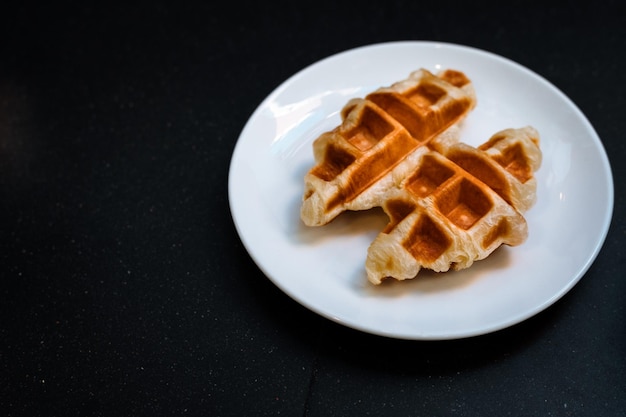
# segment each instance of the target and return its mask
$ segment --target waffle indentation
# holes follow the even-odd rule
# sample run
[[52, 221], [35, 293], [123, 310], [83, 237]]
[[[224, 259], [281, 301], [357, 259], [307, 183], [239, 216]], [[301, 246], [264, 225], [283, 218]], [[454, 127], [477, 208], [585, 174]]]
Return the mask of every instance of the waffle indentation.
[[465, 74], [459, 71], [453, 70], [447, 70], [438, 76], [442, 79], [459, 88], [464, 86], [470, 83], [470, 81]]
[[523, 184], [533, 177], [533, 171], [528, 162], [528, 160], [520, 143], [516, 143], [515, 145], [507, 148], [499, 155], [494, 158], [499, 164], [519, 180]]
[[452, 243], [450, 239], [428, 215], [421, 215], [403, 243], [403, 245], [412, 256], [423, 263], [429, 263], [434, 261], [442, 255]]
[[436, 85], [423, 83], [421, 84], [414, 90], [407, 95], [410, 100], [420, 107], [429, 107], [436, 103], [440, 98], [448, 93], [442, 88]]
[[[419, 112], [405, 97], [395, 93], [381, 92], [369, 94], [368, 98], [401, 124], [409, 133], [412, 137], [419, 140], [430, 139], [427, 129], [427, 125], [424, 121], [424, 114]], [[418, 109], [423, 112], [425, 109]]]
[[383, 233], [389, 233], [403, 220], [414, 211], [416, 206], [414, 202], [398, 199], [394, 199], [387, 202], [385, 206], [385, 210], [388, 215], [390, 219], [389, 223], [383, 231]]
[[450, 152], [447, 157], [470, 174], [484, 183], [488, 186], [507, 202], [511, 204], [511, 197], [506, 177], [495, 166], [479, 156], [466, 152]]
[[344, 134], [345, 139], [362, 152], [366, 151], [375, 145], [392, 131], [393, 127], [390, 123], [369, 107], [365, 107], [361, 116], [361, 123], [357, 126]]
[[345, 150], [331, 143], [325, 151], [323, 162], [312, 169], [311, 173], [325, 181], [330, 181], [342, 172], [355, 161], [356, 157]]
[[454, 174], [454, 171], [440, 162], [430, 155], [426, 155], [423, 159], [422, 164], [420, 167], [407, 181], [406, 189], [418, 197], [423, 198], [429, 195]]
[[463, 177], [460, 181], [456, 181], [444, 190], [437, 200], [437, 206], [442, 214], [448, 218], [453, 223], [460, 228], [466, 230], [470, 229], [477, 221], [489, 212], [493, 204], [486, 194], [477, 185]]

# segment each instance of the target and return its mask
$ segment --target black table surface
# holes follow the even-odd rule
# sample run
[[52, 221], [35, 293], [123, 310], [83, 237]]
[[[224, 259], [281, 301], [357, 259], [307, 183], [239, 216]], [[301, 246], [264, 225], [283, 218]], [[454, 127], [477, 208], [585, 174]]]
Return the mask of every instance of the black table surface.
[[[626, 316], [624, 172], [626, 119], [626, 11], [616, 2], [562, 6], [516, 2], [483, 7], [474, 2], [407, 2], [283, 3], [148, 2], [134, 5], [94, 4], [3, 7], [0, 22], [0, 391], [0, 414], [10, 416], [164, 415], [411, 416], [626, 416]], [[244, 248], [231, 217], [227, 189], [230, 158], [242, 128], [260, 102], [291, 75], [324, 57], [359, 46], [398, 40], [428, 40], [461, 44], [493, 52], [522, 64], [554, 84], [583, 111], [601, 138], [612, 166], [615, 193], [614, 216], [604, 246], [592, 266], [573, 289], [545, 311], [517, 325], [487, 335], [448, 341], [410, 341], [365, 334], [316, 315], [283, 293], [257, 267]]]

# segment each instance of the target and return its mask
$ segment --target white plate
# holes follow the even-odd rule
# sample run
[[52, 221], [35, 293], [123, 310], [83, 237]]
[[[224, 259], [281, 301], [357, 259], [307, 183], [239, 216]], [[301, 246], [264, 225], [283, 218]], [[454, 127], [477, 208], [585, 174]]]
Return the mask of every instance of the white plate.
[[[613, 207], [613, 184], [609, 163], [599, 137], [584, 115], [562, 92], [538, 75], [512, 61], [487, 52], [463, 46], [428, 42], [396, 42], [363, 47], [335, 55], [309, 66], [286, 81], [260, 104], [242, 131], [232, 157], [229, 175], [230, 207], [236, 228], [249, 254], [265, 274], [288, 295], [315, 312], [341, 324], [375, 334], [405, 339], [454, 339], [487, 333], [518, 323], [545, 309], [565, 294], [584, 275], [599, 252], [609, 228]], [[462, 141], [476, 146], [500, 129], [532, 125], [540, 131], [543, 163], [538, 173], [538, 202], [527, 214], [530, 236], [522, 246], [503, 247], [465, 271], [438, 274], [423, 270], [415, 280], [373, 286], [367, 282], [364, 266], [368, 246], [388, 221], [381, 210], [342, 214], [329, 225], [319, 228], [306, 228], [299, 219], [304, 174], [313, 166], [312, 141], [320, 134], [339, 124], [339, 110], [351, 97], [361, 97], [375, 89], [401, 79], [420, 67], [435, 71], [445, 68], [461, 69], [474, 83], [479, 104], [462, 125]]]

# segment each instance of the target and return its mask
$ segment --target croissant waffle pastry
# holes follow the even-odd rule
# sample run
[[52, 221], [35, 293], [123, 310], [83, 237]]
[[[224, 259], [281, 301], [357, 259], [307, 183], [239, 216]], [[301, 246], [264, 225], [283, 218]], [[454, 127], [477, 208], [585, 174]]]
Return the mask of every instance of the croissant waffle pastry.
[[414, 72], [405, 80], [396, 83], [388, 88], [381, 88], [362, 99], [352, 99], [341, 111], [343, 123], [332, 131], [323, 134], [314, 141], [313, 148], [316, 165], [305, 177], [304, 200], [301, 209], [301, 218], [307, 226], [318, 226], [326, 224], [345, 210], [365, 210], [380, 204], [384, 193], [378, 181], [388, 172], [417, 148], [427, 145], [432, 138], [463, 119], [476, 104], [473, 86], [465, 75], [457, 71], [447, 70], [436, 76], [423, 69]]
[[530, 126], [519, 129], [507, 129], [495, 134], [481, 146], [475, 148], [459, 141], [459, 124], [477, 104], [472, 84], [464, 74], [458, 71], [448, 70], [436, 75], [422, 69], [388, 88], [381, 88], [362, 99], [351, 100], [342, 111], [342, 124], [332, 131], [321, 135], [313, 144], [316, 165], [306, 175], [301, 217], [305, 224], [316, 227], [326, 224], [345, 210], [363, 210], [381, 206], [389, 218], [389, 223], [368, 248], [366, 268], [369, 281], [376, 284], [389, 277], [401, 280], [415, 277], [422, 267], [439, 272], [470, 267], [476, 260], [484, 259], [502, 244], [513, 246], [523, 243], [529, 232], [523, 213], [534, 204], [536, 196], [536, 181], [534, 175], [541, 162], [538, 132]]
[[530, 126], [520, 129], [509, 129], [499, 132], [477, 149], [463, 143], [457, 143], [447, 146], [433, 146], [438, 150], [420, 149], [415, 156], [417, 168], [388, 192], [382, 207], [391, 220], [369, 247], [365, 270], [371, 283], [379, 284], [386, 276], [401, 280], [415, 277], [422, 267], [440, 272], [463, 269], [472, 265], [474, 261], [484, 259], [501, 245], [515, 246], [524, 242], [528, 234], [527, 222], [522, 214], [535, 203], [536, 181], [533, 175], [540, 162], [537, 131]]

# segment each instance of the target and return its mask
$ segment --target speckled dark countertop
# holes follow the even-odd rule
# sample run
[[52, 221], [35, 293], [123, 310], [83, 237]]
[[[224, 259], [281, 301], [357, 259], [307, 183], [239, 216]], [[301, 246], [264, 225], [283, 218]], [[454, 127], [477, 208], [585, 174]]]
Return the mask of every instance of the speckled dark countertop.
[[[411, 2], [363, 3], [340, 6], [329, 2], [213, 5], [208, 2], [147, 2], [142, 5], [15, 6], [2, 8], [0, 29], [0, 414], [7, 416], [208, 416], [275, 415], [298, 416], [392, 415], [403, 416], [617, 416], [626, 414], [626, 314], [624, 177], [626, 109], [626, 14], [616, 1], [564, 7], [522, 5], [522, 1], [488, 8], [466, 1], [460, 5]], [[227, 191], [229, 163], [238, 135], [255, 108], [278, 85], [300, 69], [337, 52], [372, 43], [407, 39], [443, 41], [473, 46], [512, 59], [543, 76], [570, 97], [585, 114], [601, 138], [612, 165], [615, 182], [615, 215], [602, 251], [581, 281], [553, 306], [530, 319], [505, 330], [469, 339], [435, 342], [395, 340], [358, 332], [316, 315], [288, 297], [260, 272], [242, 245], [231, 219]]]

